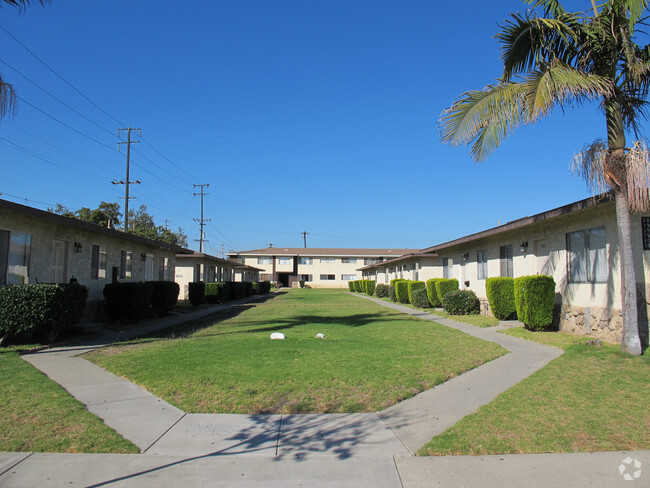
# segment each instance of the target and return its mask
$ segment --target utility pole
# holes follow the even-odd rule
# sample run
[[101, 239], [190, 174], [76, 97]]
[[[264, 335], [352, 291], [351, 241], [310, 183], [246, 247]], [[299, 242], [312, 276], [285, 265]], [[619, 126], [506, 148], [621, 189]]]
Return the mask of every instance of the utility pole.
[[300, 234], [303, 236], [304, 244], [304, 248], [307, 248], [307, 244], [306, 237], [309, 233], [305, 231], [304, 231]]
[[131, 181], [129, 180], [130, 158], [130, 145], [133, 143], [137, 143], [141, 141], [131, 141], [131, 131], [138, 131], [140, 138], [141, 136], [141, 130], [129, 127], [124, 129], [118, 129], [118, 139], [120, 136], [120, 131], [127, 131], [127, 142], [118, 142], [118, 152], [121, 144], [127, 144], [126, 169], [126, 179], [122, 181], [112, 181], [113, 184], [125, 184], [125, 201], [124, 224], [124, 231], [128, 232], [129, 199], [134, 198], [129, 196], [129, 186], [132, 184], [140, 184], [141, 180]]
[[206, 222], [211, 222], [211, 219], [204, 219], [204, 211], [203, 200], [204, 196], [210, 194], [204, 193], [204, 187], [209, 187], [209, 184], [196, 184], [192, 187], [200, 187], [200, 193], [193, 193], [194, 196], [201, 195], [201, 215], [200, 219], [193, 219], [194, 221], [199, 222], [200, 226], [200, 239], [197, 239], [200, 243], [200, 252], [203, 253], [203, 242], [209, 242], [204, 240], [204, 233], [203, 229]]
[[167, 219], [165, 219], [165, 229], [167, 232], [168, 228], [168, 223], [171, 222]]

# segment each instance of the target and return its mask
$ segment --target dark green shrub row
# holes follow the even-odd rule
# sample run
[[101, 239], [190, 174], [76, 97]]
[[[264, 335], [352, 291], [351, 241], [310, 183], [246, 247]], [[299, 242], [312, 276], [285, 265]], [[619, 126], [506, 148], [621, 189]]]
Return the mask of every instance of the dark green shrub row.
[[106, 284], [103, 290], [103, 294], [105, 299], [106, 311], [109, 320], [113, 321], [126, 319], [137, 322], [141, 319], [151, 315], [151, 310], [154, 293], [154, 287], [151, 283], [133, 282], [127, 283], [112, 283]]
[[502, 320], [512, 319], [516, 317], [516, 310], [514, 292], [514, 279], [510, 277], [492, 277], [486, 279], [486, 293], [491, 310], [495, 318]]
[[555, 298], [555, 282], [551, 276], [538, 275], [518, 277], [514, 281], [514, 293], [517, 316], [520, 321], [524, 323], [527, 328], [538, 331], [543, 329], [553, 323], [553, 310]]
[[375, 295], [379, 298], [388, 298], [390, 295], [390, 285], [382, 284], [377, 284], [375, 290]]
[[411, 304], [418, 308], [432, 308], [428, 298], [427, 291], [425, 287], [418, 287], [412, 291]]
[[353, 292], [364, 293], [371, 296], [374, 295], [376, 284], [375, 280], [354, 280], [348, 282], [349, 291]]
[[154, 316], [161, 317], [172, 311], [177, 302], [179, 294], [179, 286], [177, 283], [170, 281], [149, 281], [148, 283], [153, 286], [153, 292], [151, 305], [153, 314]]
[[459, 283], [457, 279], [440, 278], [436, 280], [435, 285], [437, 296], [444, 308], [443, 300], [445, 295], [450, 292], [455, 291], [459, 289]]
[[421, 281], [409, 281], [407, 285], [407, 287], [409, 302], [413, 305], [414, 305], [413, 300], [413, 292], [418, 289], [425, 288], [426, 288], [426, 286], [425, 282]]
[[354, 281], [349, 281], [348, 283], [349, 291], [351, 292], [355, 292], [355, 290]]
[[370, 296], [373, 296], [375, 293], [376, 285], [376, 281], [374, 280], [365, 280], [365, 293]]
[[12, 285], [0, 287], [0, 343], [7, 339], [26, 340], [36, 340], [43, 343], [51, 343], [63, 332], [69, 329], [83, 317], [89, 290], [84, 286], [76, 284], [27, 284], [25, 285]]
[[431, 306], [435, 308], [436, 307], [442, 307], [441, 299], [438, 295], [435, 287], [435, 283], [440, 279], [435, 277], [434, 279], [430, 279], [426, 281], [426, 286], [428, 299]]
[[410, 303], [408, 290], [409, 280], [399, 280], [394, 283], [396, 297], [398, 302], [407, 304]]
[[480, 301], [473, 291], [465, 289], [466, 290], [455, 290], [448, 292], [443, 296], [442, 303], [444, 310], [448, 313], [454, 315], [459, 315], [478, 314], [480, 311]]
[[205, 302], [212, 303], [223, 303], [227, 301], [243, 298], [258, 294], [265, 294], [270, 292], [272, 284], [268, 281], [260, 282], [231, 282], [216, 282], [212, 283], [198, 282], [191, 282], [188, 286], [189, 302], [196, 307]]
[[397, 302], [396, 289], [394, 285], [390, 285], [389, 288], [389, 298], [390, 298], [392, 302]]

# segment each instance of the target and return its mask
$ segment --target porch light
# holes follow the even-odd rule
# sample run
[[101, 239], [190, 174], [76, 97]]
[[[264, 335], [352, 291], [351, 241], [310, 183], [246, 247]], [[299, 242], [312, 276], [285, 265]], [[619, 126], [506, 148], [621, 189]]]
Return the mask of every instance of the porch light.
[[465, 253], [463, 256], [464, 261], [468, 261], [469, 257], [469, 253]]
[[528, 245], [528, 241], [522, 241], [521, 245], [520, 246], [520, 250], [523, 254], [524, 253], [527, 251]]
[[82, 244], [78, 242], [75, 242], [74, 245], [75, 251], [73, 252], [78, 253], [82, 253]]
[[143, 262], [146, 261], [147, 257], [146, 253], [141, 253], [141, 259]]

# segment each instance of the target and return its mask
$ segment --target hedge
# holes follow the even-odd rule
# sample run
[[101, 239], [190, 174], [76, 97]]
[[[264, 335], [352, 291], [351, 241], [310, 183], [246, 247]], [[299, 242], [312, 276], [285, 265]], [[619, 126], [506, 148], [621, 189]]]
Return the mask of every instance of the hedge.
[[426, 288], [426, 286], [425, 282], [421, 281], [409, 281], [407, 285], [409, 303], [415, 306], [413, 296], [413, 291], [418, 290], [416, 289]]
[[459, 289], [459, 283], [457, 279], [439, 278], [435, 283], [435, 287], [438, 298], [442, 304], [445, 294]]
[[443, 297], [442, 302], [444, 310], [448, 313], [454, 315], [461, 315], [478, 314], [480, 311], [480, 301], [473, 291], [466, 289], [464, 290], [454, 290], [446, 293]]
[[355, 280], [354, 283], [354, 291], [360, 293], [362, 292], [362, 285], [360, 280]]
[[395, 281], [395, 291], [396, 297], [398, 302], [407, 304], [410, 303], [409, 298], [408, 287], [409, 281], [405, 280]]
[[382, 284], [377, 284], [375, 290], [375, 295], [379, 298], [388, 298], [390, 295], [390, 285]]
[[397, 302], [396, 289], [397, 288], [393, 285], [389, 285], [389, 298], [390, 298], [392, 302]]
[[198, 307], [199, 305], [203, 303], [205, 296], [205, 282], [190, 282], [188, 285], [188, 297], [190, 302], [194, 308]]
[[408, 280], [401, 278], [395, 278], [390, 281], [390, 285], [395, 286], [396, 283], [402, 281], [408, 281]]
[[365, 289], [366, 294], [371, 296], [374, 295], [376, 287], [376, 281], [374, 280], [366, 280], [366, 284]]
[[227, 298], [224, 299], [225, 284], [221, 282], [206, 282], [204, 286], [204, 297], [205, 301], [209, 303], [214, 304], [227, 300]]
[[130, 282], [128, 283], [109, 283], [104, 286], [103, 293], [106, 303], [106, 310], [108, 317], [111, 321], [125, 319], [137, 322], [142, 318], [150, 315], [154, 290], [154, 286], [150, 283]]
[[434, 279], [430, 279], [426, 281], [426, 285], [427, 295], [429, 302], [432, 307], [441, 307], [442, 305], [440, 297], [439, 297], [435, 287], [435, 283], [440, 279], [435, 277]]
[[494, 277], [486, 279], [486, 293], [492, 314], [499, 320], [507, 320], [516, 317], [516, 310], [514, 292], [514, 279], [511, 277]]
[[411, 301], [412, 305], [418, 308], [431, 308], [431, 305], [428, 299], [427, 291], [425, 287], [420, 287], [412, 290], [412, 296]]
[[354, 281], [349, 281], [348, 284], [349, 290], [350, 292], [354, 292], [355, 291], [354, 286]]
[[177, 302], [180, 288], [177, 283], [170, 281], [148, 281], [147, 283], [153, 286], [153, 292], [151, 304], [153, 314], [158, 317], [161, 317], [165, 315], [173, 309]]
[[538, 275], [532, 276], [525, 276], [514, 279], [514, 293], [517, 316], [520, 321], [524, 323], [527, 328], [536, 331], [542, 330], [552, 324], [553, 320], [553, 312], [555, 297], [555, 283], [552, 276]]
[[77, 284], [27, 284], [23, 285], [11, 285], [0, 287], [0, 344], [7, 339], [30, 340], [35, 339], [40, 342], [51, 343], [63, 332], [69, 329], [82, 318], [85, 310], [88, 291], [87, 287]]

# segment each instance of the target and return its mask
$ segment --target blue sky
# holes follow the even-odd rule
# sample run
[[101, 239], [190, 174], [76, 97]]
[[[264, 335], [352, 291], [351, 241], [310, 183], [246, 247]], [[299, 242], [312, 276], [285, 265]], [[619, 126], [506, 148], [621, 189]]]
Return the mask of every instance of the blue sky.
[[[131, 178], [143, 181], [131, 187], [132, 208], [144, 203], [160, 225], [184, 229], [192, 248], [198, 249], [200, 202], [193, 184], [210, 184], [205, 199], [206, 253], [277, 246], [302, 247], [301, 231], [308, 231], [308, 247], [424, 248], [590, 196], [583, 181], [570, 176], [569, 162], [582, 145], [605, 135], [604, 119], [596, 107], [588, 106], [557, 113], [533, 126], [520, 128], [484, 163], [474, 164], [466, 147], [452, 147], [439, 142], [438, 117], [462, 92], [490, 84], [500, 75], [499, 46], [493, 36], [509, 13], [526, 10], [519, 0], [483, 2], [401, 1], [198, 1], [53, 0], [44, 8], [34, 4], [22, 14], [4, 5], [0, 13], [0, 72], [21, 96], [15, 118], [0, 119], [1, 198], [44, 209], [59, 202], [73, 210], [118, 201], [123, 205], [124, 188], [110, 182], [125, 178], [125, 151], [117, 152], [117, 129], [129, 126], [142, 129], [141, 143], [133, 144]], [[569, 8], [590, 8], [590, 0], [566, 2]], [[50, 70], [6, 33], [13, 36], [55, 71]]]

